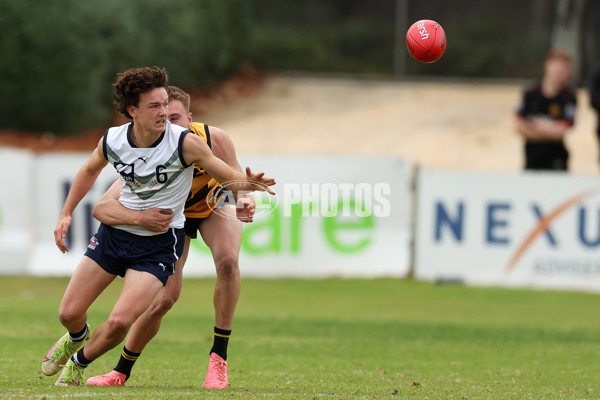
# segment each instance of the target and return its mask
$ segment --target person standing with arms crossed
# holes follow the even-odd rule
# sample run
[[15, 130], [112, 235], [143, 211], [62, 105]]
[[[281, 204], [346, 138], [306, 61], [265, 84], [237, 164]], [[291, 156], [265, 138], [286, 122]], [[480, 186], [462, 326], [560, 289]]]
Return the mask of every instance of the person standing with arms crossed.
[[[260, 173], [254, 175], [248, 167], [245, 175], [232, 169], [221, 160], [215, 157], [203, 140], [186, 129], [167, 122], [168, 88], [168, 76], [162, 68], [131, 68], [119, 76], [114, 88], [116, 109], [134, 122], [108, 129], [89, 159], [76, 175], [54, 232], [56, 244], [62, 252], [69, 251], [63, 241], [70, 226], [72, 213], [80, 201], [90, 189], [104, 167], [110, 162], [121, 176], [120, 202], [128, 208], [140, 210], [157, 209], [161, 212], [174, 213], [168, 231], [158, 234], [139, 226], [123, 225], [110, 226], [101, 224], [96, 234], [91, 239], [86, 253], [73, 274], [59, 307], [59, 319], [68, 332], [49, 349], [42, 363], [42, 372], [47, 375], [55, 375], [63, 366], [63, 371], [56, 382], [56, 386], [78, 386], [84, 370], [91, 362], [119, 344], [125, 337], [130, 327], [149, 307], [160, 289], [174, 272], [175, 262], [182, 256], [184, 241], [184, 205], [192, 182], [193, 164], [197, 162], [222, 183], [235, 182], [229, 186], [233, 192], [263, 190], [275, 194], [268, 188], [276, 182]], [[117, 275], [124, 276], [123, 287], [107, 321], [98, 327], [91, 336], [86, 313], [88, 308]], [[80, 345], [89, 337], [89, 342], [84, 346]]]
[[569, 155], [564, 143], [564, 139], [567, 132], [574, 124], [576, 107], [576, 97], [574, 91], [568, 85], [571, 69], [571, 57], [562, 51], [552, 50], [549, 54], [544, 64], [544, 75], [540, 84], [526, 91], [516, 116], [516, 122], [517, 130], [525, 141], [525, 170], [544, 170], [567, 171]]
[[[186, 202], [185, 215], [185, 244], [182, 257], [176, 262], [175, 271], [146, 312], [133, 324], [120, 358], [114, 370], [106, 374], [89, 378], [85, 385], [96, 386], [122, 386], [129, 379], [132, 368], [142, 351], [159, 330], [162, 318], [171, 308], [178, 299], [182, 288], [182, 271], [188, 255], [191, 239], [196, 239], [198, 230], [210, 249], [216, 266], [217, 278], [214, 294], [215, 320], [213, 345], [210, 351], [209, 367], [203, 387], [207, 389], [225, 389], [228, 385], [227, 362], [227, 347], [241, 284], [238, 258], [242, 235], [241, 221], [252, 222], [254, 211], [254, 202], [252, 196], [245, 196], [238, 201], [241, 207], [224, 206], [213, 212], [222, 200], [223, 188], [197, 163], [194, 167], [194, 181]], [[187, 127], [207, 142], [214, 155], [226, 162], [232, 169], [241, 170], [232, 141], [222, 129], [199, 123], [193, 123], [190, 108], [190, 95], [178, 88], [170, 85], [169, 92], [168, 119], [171, 123]], [[170, 216], [154, 213], [150, 214], [125, 208], [118, 202], [119, 190], [116, 182], [94, 207], [93, 216], [105, 224], [147, 225], [151, 229], [165, 230]]]

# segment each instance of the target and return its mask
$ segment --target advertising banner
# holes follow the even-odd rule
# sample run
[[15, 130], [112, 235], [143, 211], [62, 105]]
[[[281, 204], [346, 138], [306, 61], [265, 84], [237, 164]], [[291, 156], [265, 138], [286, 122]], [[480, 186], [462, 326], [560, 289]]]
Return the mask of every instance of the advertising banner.
[[[257, 201], [255, 223], [245, 224], [240, 257], [240, 266], [243, 276], [264, 277], [380, 277], [385, 276], [402, 277], [408, 275], [410, 263], [411, 179], [410, 166], [402, 159], [337, 156], [319, 156], [289, 157], [261, 156], [239, 158], [242, 166], [251, 166], [254, 171], [264, 171], [277, 180], [275, 197], [262, 193], [254, 193]], [[215, 265], [208, 249], [199, 239], [193, 242], [183, 275], [214, 275]]]
[[55, 244], [53, 232], [70, 187], [76, 174], [89, 158], [89, 153], [63, 153], [37, 156], [34, 163], [36, 172], [33, 178], [33, 184], [29, 191], [33, 199], [33, 209], [35, 213], [34, 244], [29, 265], [29, 272], [36, 275], [47, 275], [70, 276], [85, 252], [91, 236], [96, 232], [99, 224], [92, 216], [93, 205], [119, 176], [111, 166], [106, 166], [89, 192], [80, 202], [72, 216], [72, 224], [65, 242], [69, 248], [69, 252], [64, 254], [60, 252]]
[[[410, 166], [405, 162], [396, 158], [340, 157], [323, 156], [283, 157], [240, 157], [242, 166], [251, 166], [254, 171], [263, 171], [277, 180], [277, 197], [255, 192], [256, 204], [255, 222], [243, 225], [244, 230], [240, 256], [240, 266], [243, 276], [265, 277], [406, 276], [409, 270], [410, 254]], [[35, 171], [44, 171], [35, 175], [34, 184], [29, 190], [36, 213], [33, 239], [35, 244], [30, 254], [29, 272], [39, 275], [70, 275], [74, 270], [99, 224], [91, 215], [94, 204], [118, 176], [112, 167], [106, 167], [91, 190], [76, 209], [67, 242], [71, 252], [62, 255], [55, 245], [53, 231], [60, 211], [75, 174], [88, 158], [88, 154], [50, 154], [35, 158]], [[215, 266], [210, 251], [200, 238], [192, 241], [184, 273], [188, 276], [215, 276]]]
[[31, 212], [34, 198], [30, 185], [34, 170], [34, 156], [31, 152], [12, 149], [0, 149], [0, 169], [3, 173], [4, 180], [3, 187], [0, 191], [0, 274], [22, 274], [26, 272], [29, 255], [33, 245], [33, 237], [32, 232], [34, 228], [35, 215]]
[[600, 182], [597, 177], [574, 176], [558, 173], [500, 173], [421, 170], [418, 174], [417, 226], [415, 275], [418, 279], [460, 281], [477, 284], [572, 289], [600, 290]]

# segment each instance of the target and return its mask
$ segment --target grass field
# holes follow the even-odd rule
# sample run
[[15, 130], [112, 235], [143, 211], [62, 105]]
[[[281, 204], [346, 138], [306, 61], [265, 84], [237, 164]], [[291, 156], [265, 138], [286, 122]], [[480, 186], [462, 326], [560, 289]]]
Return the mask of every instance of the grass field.
[[[213, 280], [185, 280], [181, 299], [165, 319], [160, 333], [141, 355], [126, 388], [57, 388], [53, 386], [56, 377], [44, 377], [40, 371], [40, 362], [47, 349], [64, 331], [57, 320], [57, 307], [68, 280], [21, 277], [1, 277], [0, 285], [0, 398], [52, 399], [62, 397], [144, 399], [448, 399], [600, 399], [600, 296], [590, 294], [441, 286], [404, 280], [245, 280], [229, 347], [230, 388], [223, 391], [206, 391], [201, 388], [208, 361], [213, 321], [212, 300]], [[121, 284], [116, 282], [91, 308], [88, 320], [95, 328], [107, 317]], [[86, 377], [107, 372], [117, 363], [120, 346], [94, 362], [86, 372]]]

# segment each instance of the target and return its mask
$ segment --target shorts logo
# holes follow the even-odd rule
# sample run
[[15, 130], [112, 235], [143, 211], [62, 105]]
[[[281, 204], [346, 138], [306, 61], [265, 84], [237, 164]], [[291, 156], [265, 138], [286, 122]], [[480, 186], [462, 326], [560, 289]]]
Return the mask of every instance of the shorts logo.
[[88, 248], [92, 250], [95, 250], [96, 246], [99, 245], [99, 241], [97, 240], [96, 236], [92, 236], [88, 245]]
[[158, 263], [158, 266], [162, 267], [163, 271], [163, 273], [168, 272], [169, 274], [173, 274], [174, 272], [174, 265], [173, 263], [169, 264], [166, 265], [162, 263]]

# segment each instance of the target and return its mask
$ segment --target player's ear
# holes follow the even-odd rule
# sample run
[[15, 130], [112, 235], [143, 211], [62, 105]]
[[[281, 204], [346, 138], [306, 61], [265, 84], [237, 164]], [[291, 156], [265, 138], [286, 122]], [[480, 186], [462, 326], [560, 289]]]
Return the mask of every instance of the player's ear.
[[133, 119], [135, 116], [135, 112], [137, 108], [135, 106], [131, 105], [130, 105], [126, 107], [126, 110]]
[[192, 114], [190, 111], [188, 114], [188, 123], [191, 124], [193, 120], [192, 115]]

